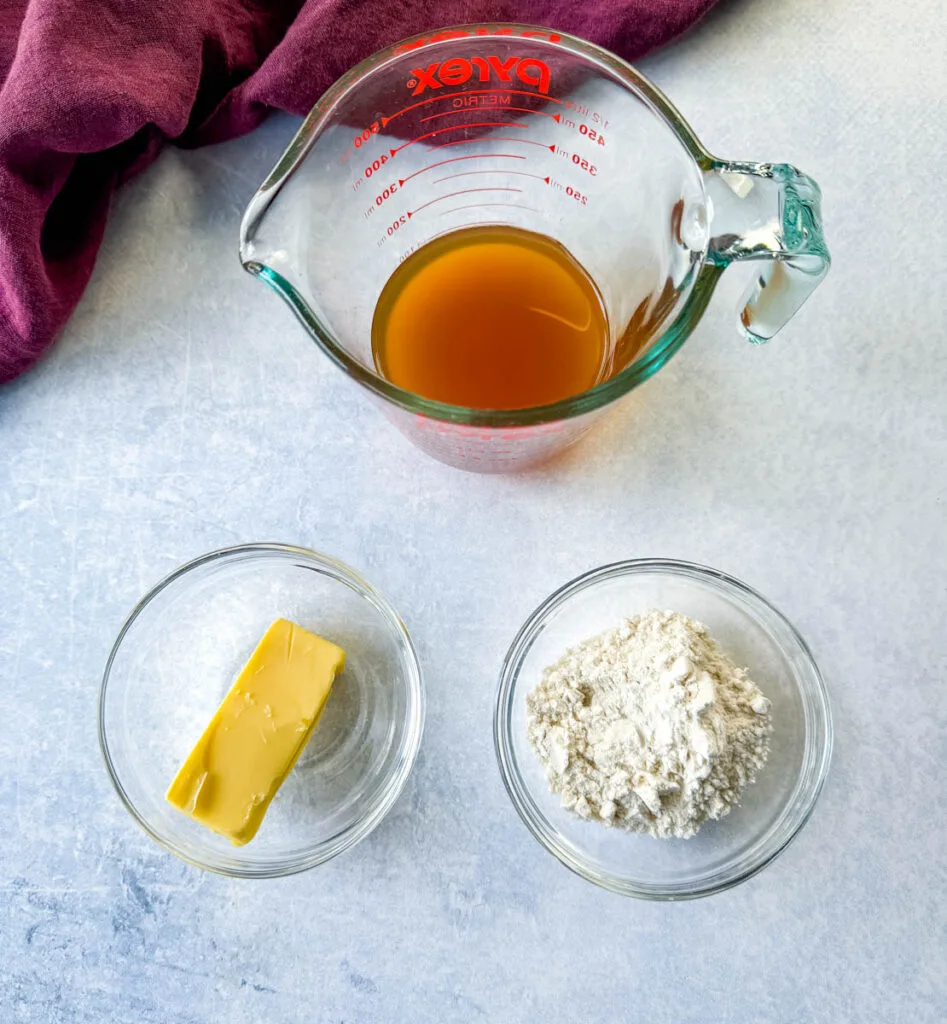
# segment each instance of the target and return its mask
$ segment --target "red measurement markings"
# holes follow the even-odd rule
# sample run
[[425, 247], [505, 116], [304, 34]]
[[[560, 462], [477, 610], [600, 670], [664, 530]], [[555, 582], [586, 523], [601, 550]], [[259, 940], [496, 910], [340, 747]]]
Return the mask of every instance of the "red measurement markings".
[[500, 158], [520, 160], [527, 159], [522, 155], [496, 153], [492, 154], [480, 154], [471, 156], [457, 157], [437, 162], [427, 167], [413, 173], [398, 181], [399, 186], [403, 186], [406, 182], [423, 173], [448, 164], [469, 160], [477, 160], [491, 158]]
[[516, 208], [526, 210], [533, 213], [540, 213], [541, 211], [523, 204], [513, 203], [496, 202], [494, 203], [478, 203], [459, 206], [439, 213], [438, 216], [447, 216], [454, 213], [465, 210], [498, 207]]
[[385, 242], [385, 238], [393, 236], [400, 228], [405, 225], [410, 218], [411, 214], [402, 214], [393, 222], [387, 226], [385, 235], [380, 236], [380, 237], [375, 245], [380, 246]]
[[482, 127], [511, 127], [525, 130], [526, 126], [517, 123], [497, 122], [476, 122], [465, 124], [448, 126], [443, 128], [437, 129], [408, 141], [397, 147], [390, 149], [390, 155], [393, 157], [402, 150], [418, 142], [447, 132]]
[[487, 139], [466, 139], [445, 143], [435, 146], [430, 147], [432, 151], [458, 145], [483, 142], [506, 142], [526, 144], [537, 146], [544, 148], [554, 148], [542, 143], [527, 139], [519, 138], [495, 137], [491, 137]]
[[606, 145], [604, 136], [598, 130], [590, 128], [585, 123], [580, 123], [578, 127], [578, 132], [582, 135], [588, 138], [589, 142], [595, 142], [600, 146], [604, 147]]
[[[480, 113], [484, 108], [476, 107], [467, 107], [465, 108], [455, 108], [448, 111], [437, 113], [420, 119], [422, 123], [435, 119], [456, 114], [475, 112]], [[501, 108], [503, 112], [512, 111], [518, 111], [547, 117], [560, 124], [561, 118], [560, 114], [551, 115], [543, 111], [527, 108], [508, 106], [504, 106]]]
[[394, 119], [412, 110], [441, 100], [474, 95], [522, 95], [535, 98], [539, 97], [545, 102], [552, 102], [562, 104], [561, 100], [551, 96], [542, 96], [538, 93], [524, 90], [506, 89], [502, 90], [463, 90], [432, 97], [428, 99], [406, 106], [390, 116], [381, 116], [381, 126], [384, 127]]
[[445, 181], [464, 176], [484, 174], [498, 174], [524, 176], [540, 180], [548, 184], [551, 178], [527, 172], [499, 169], [494, 169], [490, 170], [479, 170], [465, 171], [443, 177], [443, 178], [434, 180], [431, 184], [437, 184]]
[[477, 188], [461, 190], [438, 197], [423, 204], [412, 211], [408, 211], [407, 215], [409, 219], [423, 210], [441, 201], [463, 195], [484, 192], [493, 192], [500, 191], [518, 193], [522, 193], [522, 189], [510, 187], [492, 187], [490, 188]]
[[591, 119], [594, 124], [599, 125], [604, 128], [608, 128], [610, 123], [604, 115], [591, 109], [582, 103], [567, 99], [562, 104], [568, 109], [575, 110], [578, 114]]
[[589, 194], [578, 190], [571, 185], [566, 185], [562, 182], [554, 179], [549, 182], [551, 189], [559, 192], [572, 199], [583, 206], [588, 206], [590, 197]]
[[550, 146], [550, 151], [568, 160], [577, 168], [588, 173], [593, 177], [598, 176], [598, 168], [588, 159], [583, 157], [578, 153], [572, 153], [562, 147], [554, 146]]

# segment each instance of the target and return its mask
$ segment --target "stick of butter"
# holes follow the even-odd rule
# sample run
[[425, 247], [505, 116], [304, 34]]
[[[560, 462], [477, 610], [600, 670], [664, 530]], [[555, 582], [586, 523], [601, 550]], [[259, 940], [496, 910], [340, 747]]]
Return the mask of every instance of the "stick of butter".
[[278, 619], [268, 629], [171, 784], [166, 797], [171, 804], [201, 824], [242, 846], [254, 837], [271, 802], [305, 746], [329, 696], [334, 678], [344, 668], [345, 651], [288, 620]]

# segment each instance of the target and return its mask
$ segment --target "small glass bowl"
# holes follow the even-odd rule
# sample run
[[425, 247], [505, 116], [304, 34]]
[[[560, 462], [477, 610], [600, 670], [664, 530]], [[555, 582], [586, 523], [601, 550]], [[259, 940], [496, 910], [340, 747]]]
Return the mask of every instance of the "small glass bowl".
[[[403, 622], [389, 603], [350, 568], [326, 556], [295, 547], [272, 544], [253, 544], [212, 552], [184, 565], [155, 586], [137, 605], [119, 633], [106, 665], [99, 702], [99, 739], [109, 774], [125, 806], [146, 832], [168, 850], [196, 866], [227, 875], [258, 878], [282, 876], [314, 867], [354, 845], [380, 823], [401, 792], [419, 750], [425, 704], [419, 662]], [[316, 730], [269, 808], [256, 838], [240, 848], [196, 823], [164, 800], [169, 784], [269, 624], [283, 616], [337, 644], [346, 651], [346, 668], [336, 681]]]
[[[652, 900], [683, 900], [723, 891], [753, 876], [781, 853], [809, 819], [826, 777], [831, 754], [833, 732], [827, 691], [809, 649], [791, 624], [757, 592], [721, 572], [690, 563], [661, 560], [631, 560], [598, 568], [573, 580], [550, 596], [530, 617], [516, 637], [503, 663], [496, 702], [494, 736], [501, 775], [516, 809], [536, 839], [561, 862], [587, 880], [618, 893]], [[732, 660], [749, 669], [749, 674], [772, 703], [773, 736], [770, 755], [755, 783], [744, 790], [741, 803], [722, 819], [706, 823], [691, 839], [657, 839], [581, 820], [562, 808], [559, 796], [551, 793], [540, 762], [527, 739], [526, 696], [539, 682], [543, 668], [557, 660], [570, 647], [651, 608], [675, 610], [706, 624]]]

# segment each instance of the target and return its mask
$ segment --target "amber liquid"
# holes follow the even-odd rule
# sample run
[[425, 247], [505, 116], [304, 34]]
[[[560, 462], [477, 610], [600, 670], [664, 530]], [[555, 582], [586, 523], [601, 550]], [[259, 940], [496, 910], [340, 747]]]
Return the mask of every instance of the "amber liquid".
[[585, 270], [561, 245], [541, 235], [511, 227], [489, 226], [461, 229], [430, 241], [408, 257], [388, 280], [377, 303], [372, 328], [373, 353], [379, 373], [403, 389], [441, 402], [483, 410], [520, 409], [550, 403], [582, 392], [602, 380], [608, 348], [608, 324], [598, 290]]

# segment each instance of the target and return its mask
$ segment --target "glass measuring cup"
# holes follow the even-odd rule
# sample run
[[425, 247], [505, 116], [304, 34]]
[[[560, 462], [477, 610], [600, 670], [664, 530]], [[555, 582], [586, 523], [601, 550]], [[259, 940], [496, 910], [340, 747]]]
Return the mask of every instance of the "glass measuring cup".
[[[323, 95], [244, 213], [240, 242], [241, 262], [282, 296], [325, 354], [380, 402], [389, 419], [418, 446], [440, 460], [467, 469], [491, 471], [525, 468], [575, 441], [606, 407], [657, 372], [694, 330], [724, 269], [732, 262], [760, 260], [739, 312], [740, 329], [751, 342], [766, 342], [788, 321], [826, 274], [830, 262], [822, 231], [817, 183], [790, 165], [721, 160], [710, 155], [665, 96], [630, 66], [601, 48], [551, 30], [515, 24], [487, 24], [446, 29], [398, 43], [353, 68]], [[563, 244], [595, 280], [608, 318], [610, 350], [604, 379], [581, 394], [544, 406], [515, 410], [480, 410], [444, 404], [401, 389], [377, 373], [371, 346], [372, 313], [384, 284], [404, 259], [434, 237], [475, 225], [509, 225], [545, 235]]]

